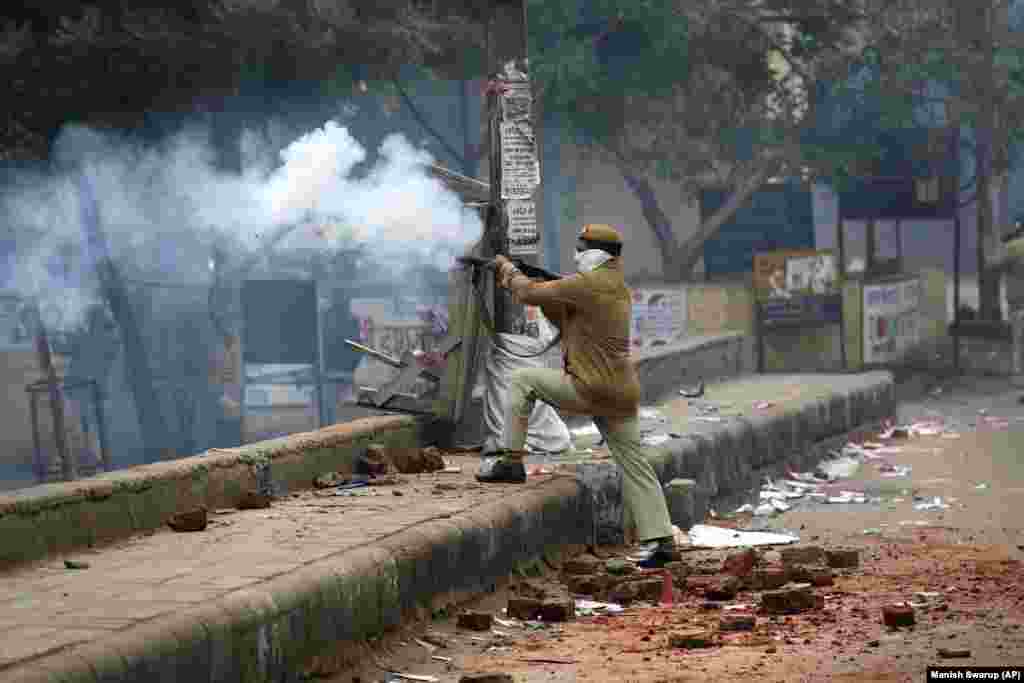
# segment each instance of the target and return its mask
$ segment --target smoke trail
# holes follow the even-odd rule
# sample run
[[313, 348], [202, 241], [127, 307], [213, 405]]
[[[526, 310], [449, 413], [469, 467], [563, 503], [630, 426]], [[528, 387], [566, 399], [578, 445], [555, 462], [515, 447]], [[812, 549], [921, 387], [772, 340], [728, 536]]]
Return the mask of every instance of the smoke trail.
[[[360, 170], [370, 155], [344, 126], [331, 122], [296, 139], [272, 158], [270, 141], [249, 131], [240, 141], [244, 168], [237, 174], [216, 167], [214, 150], [205, 131], [193, 128], [156, 145], [142, 146], [123, 136], [76, 126], [66, 127], [55, 144], [55, 159], [66, 171], [31, 178], [0, 199], [0, 218], [18, 238], [18, 252], [9, 287], [43, 302], [45, 324], [57, 330], [81, 325], [87, 306], [95, 300], [95, 264], [83, 228], [90, 209], [84, 204], [80, 174], [87, 173], [111, 259], [132, 276], [201, 285], [209, 280], [209, 261], [213, 245], [228, 242], [242, 253], [257, 251], [272, 235], [300, 226], [280, 243], [281, 247], [333, 248], [364, 244], [370, 256], [394, 270], [395, 281], [401, 281], [403, 270], [426, 262], [447, 270], [453, 257], [480, 236], [482, 227], [475, 215], [464, 210], [458, 197], [423, 169], [433, 159], [398, 134], [385, 138], [368, 170]], [[53, 270], [53, 255], [61, 255], [61, 268]]]

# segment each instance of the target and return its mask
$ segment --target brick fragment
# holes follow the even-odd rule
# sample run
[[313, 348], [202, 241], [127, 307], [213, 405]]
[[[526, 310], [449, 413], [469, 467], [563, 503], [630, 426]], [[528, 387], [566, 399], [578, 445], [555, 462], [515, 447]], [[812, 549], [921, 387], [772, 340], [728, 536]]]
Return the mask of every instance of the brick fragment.
[[825, 551], [820, 546], [808, 545], [782, 548], [780, 552], [783, 565], [787, 567], [793, 565], [809, 565], [824, 564], [826, 561]]
[[780, 565], [770, 565], [755, 569], [747, 579], [747, 585], [753, 590], [772, 590], [780, 588], [786, 584], [789, 580], [786, 570]]
[[669, 633], [668, 639], [670, 647], [674, 648], [695, 649], [711, 647], [715, 644], [715, 638], [712, 632], [702, 629], [692, 629], [688, 630], [680, 630]]
[[457, 627], [464, 629], [478, 631], [486, 631], [491, 629], [493, 621], [493, 616], [489, 613], [470, 611], [459, 613], [457, 620]]
[[777, 590], [767, 591], [762, 594], [761, 603], [763, 608], [769, 613], [795, 613], [815, 609], [821, 609], [824, 605], [824, 597], [814, 593], [810, 584], [806, 583], [790, 583]]
[[177, 532], [194, 532], [206, 530], [208, 523], [208, 515], [205, 507], [201, 507], [193, 510], [176, 514], [171, 517], [167, 523], [170, 528]]
[[541, 602], [539, 615], [541, 620], [545, 622], [565, 622], [574, 619], [575, 615], [575, 602], [571, 598], [565, 597], [545, 601]]
[[757, 553], [752, 547], [744, 550], [730, 553], [723, 562], [722, 567], [722, 572], [741, 578], [748, 576], [753, 570], [758, 563], [759, 558]]
[[753, 614], [733, 613], [723, 613], [719, 622], [719, 631], [749, 631], [754, 629], [756, 625], [756, 618]]
[[823, 565], [798, 565], [788, 568], [787, 573], [790, 581], [801, 583], [809, 583], [816, 587], [830, 586], [834, 584], [834, 573], [831, 568]]
[[508, 673], [468, 673], [462, 675], [459, 680], [459, 683], [514, 683], [514, 679], [512, 675]]
[[609, 592], [609, 601], [617, 604], [628, 605], [637, 601], [642, 601], [656, 603], [660, 600], [663, 584], [663, 577], [638, 579], [621, 582]]
[[886, 626], [893, 628], [909, 627], [914, 625], [916, 621], [914, 610], [908, 605], [889, 605], [882, 608], [883, 621]]
[[571, 575], [566, 578], [566, 586], [569, 591], [574, 594], [593, 596], [601, 594], [610, 589], [614, 580], [613, 577], [603, 574], [592, 574], [588, 575]]
[[847, 569], [859, 567], [860, 553], [859, 549], [841, 548], [826, 550], [826, 562], [828, 566], [834, 569]]

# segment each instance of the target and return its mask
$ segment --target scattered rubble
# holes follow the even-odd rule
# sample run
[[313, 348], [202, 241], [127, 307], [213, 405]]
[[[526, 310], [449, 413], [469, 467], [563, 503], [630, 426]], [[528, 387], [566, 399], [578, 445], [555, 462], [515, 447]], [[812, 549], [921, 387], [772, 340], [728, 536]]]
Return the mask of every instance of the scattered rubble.
[[458, 628], [476, 631], [486, 631], [490, 630], [492, 626], [493, 616], [488, 613], [468, 611], [458, 614], [457, 623]]
[[331, 472], [317, 476], [313, 482], [314, 489], [321, 489], [332, 488], [344, 484], [347, 480], [344, 476], [337, 472]]
[[173, 530], [177, 532], [196, 532], [205, 530], [208, 525], [208, 516], [206, 507], [201, 507], [193, 510], [180, 513], [174, 515], [168, 520], [167, 525]]
[[464, 674], [459, 678], [459, 683], [514, 683], [514, 679], [512, 675], [507, 673], [471, 673]]
[[65, 560], [64, 565], [66, 569], [76, 570], [80, 570], [89, 569], [91, 565], [88, 562], [71, 560]]
[[916, 621], [914, 609], [910, 606], [906, 604], [884, 606], [882, 610], [883, 622], [887, 627], [893, 628], [910, 627], [914, 625]]
[[834, 548], [825, 550], [826, 561], [827, 565], [834, 569], [847, 569], [858, 568], [860, 561], [860, 550], [849, 548]]
[[377, 463], [386, 463], [400, 474], [415, 474], [426, 473], [444, 470], [447, 466], [439, 449], [435, 447], [416, 448], [388, 447], [378, 444], [372, 444], [367, 447], [365, 457], [368, 462]]
[[712, 647], [715, 643], [715, 636], [713, 632], [703, 629], [690, 629], [688, 630], [679, 630], [669, 633], [668, 640], [669, 646], [673, 648], [692, 649], [698, 649]]
[[777, 590], [765, 591], [761, 597], [761, 604], [766, 612], [780, 614], [791, 614], [809, 610], [820, 609], [824, 607], [824, 597], [814, 593], [810, 583], [790, 583]]
[[246, 510], [265, 509], [271, 507], [272, 497], [270, 494], [254, 490], [249, 490], [244, 493], [235, 507], [239, 510]]
[[954, 649], [948, 648], [942, 648], [938, 648], [936, 653], [938, 657], [945, 659], [958, 658], [969, 658], [971, 655], [971, 650], [963, 648], [958, 648]]
[[719, 620], [719, 631], [753, 631], [756, 625], [756, 618], [753, 614], [735, 613], [724, 613]]

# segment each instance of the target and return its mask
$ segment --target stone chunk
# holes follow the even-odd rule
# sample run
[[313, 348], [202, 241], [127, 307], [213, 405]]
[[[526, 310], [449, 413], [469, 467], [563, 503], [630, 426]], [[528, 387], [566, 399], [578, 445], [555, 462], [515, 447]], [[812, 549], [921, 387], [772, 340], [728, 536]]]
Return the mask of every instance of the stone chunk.
[[575, 608], [574, 601], [567, 597], [560, 597], [543, 600], [532, 598], [517, 597], [508, 599], [507, 612], [509, 617], [525, 621], [532, 621], [541, 620], [551, 622], [561, 622], [571, 620], [575, 615]]
[[761, 600], [762, 608], [771, 613], [794, 613], [814, 609], [821, 609], [824, 605], [824, 597], [814, 593], [810, 584], [806, 583], [790, 583], [778, 590], [763, 592]]
[[828, 566], [834, 569], [844, 569], [855, 568], [859, 566], [860, 551], [856, 549], [832, 549], [826, 550], [826, 561]]
[[459, 683], [514, 683], [514, 679], [512, 675], [507, 673], [472, 673], [468, 674], [464, 674], [459, 678]]
[[367, 447], [364, 458], [367, 463], [386, 463], [402, 474], [416, 474], [432, 472], [444, 469], [445, 465], [440, 452], [436, 447], [416, 448], [402, 448], [396, 447], [390, 448], [380, 444], [371, 444]]
[[329, 472], [316, 477], [313, 482], [314, 488], [319, 489], [323, 489], [336, 487], [346, 482], [346, 478], [338, 472]]
[[713, 601], [721, 601], [734, 599], [741, 586], [739, 579], [733, 576], [701, 576], [691, 576], [687, 578], [685, 584], [688, 592], [702, 595], [706, 598]]
[[781, 588], [789, 581], [786, 570], [782, 566], [776, 565], [771, 565], [755, 569], [747, 579], [747, 585], [753, 590], [771, 590]]
[[206, 530], [208, 523], [208, 517], [206, 507], [201, 507], [193, 510], [176, 514], [171, 517], [167, 523], [170, 528], [177, 532], [194, 532]]
[[882, 611], [884, 624], [891, 628], [909, 627], [914, 625], [916, 621], [914, 609], [907, 605], [891, 605], [883, 607]]
[[721, 617], [719, 623], [719, 631], [749, 631], [754, 629], [756, 625], [756, 618], [753, 614], [733, 613], [724, 613]]
[[668, 637], [669, 647], [676, 648], [695, 649], [711, 647], [715, 642], [714, 633], [703, 629], [689, 629], [671, 632]]
[[266, 493], [262, 493], [254, 490], [251, 490], [244, 493], [236, 506], [238, 510], [244, 510], [265, 509], [271, 507], [272, 496]]
[[478, 631], [486, 631], [491, 629], [493, 620], [493, 616], [488, 613], [469, 611], [458, 614], [457, 627], [464, 629]]
[[566, 586], [569, 591], [574, 594], [593, 596], [601, 594], [608, 590], [611, 586], [614, 578], [603, 574], [591, 574], [589, 575], [571, 575], [567, 577]]
[[807, 545], [801, 546], [797, 546], [782, 548], [780, 552], [783, 565], [787, 566], [796, 565], [809, 565], [824, 564], [826, 561], [825, 551], [819, 546]]
[[723, 562], [722, 567], [723, 572], [740, 578], [748, 576], [753, 570], [758, 563], [759, 558], [757, 553], [752, 547], [744, 550], [730, 553]]
[[816, 587], [830, 586], [834, 584], [834, 573], [830, 567], [819, 565], [798, 565], [788, 568], [788, 577], [790, 581], [801, 583], [809, 583]]
[[625, 605], [638, 601], [657, 603], [660, 598], [664, 582], [663, 578], [644, 578], [622, 582], [609, 592], [609, 602]]
[[566, 561], [563, 566], [563, 570], [566, 574], [575, 575], [586, 575], [595, 574], [601, 571], [604, 563], [599, 559], [591, 555], [580, 555]]
[[555, 599], [546, 600], [541, 603], [539, 615], [541, 620], [545, 622], [565, 622], [574, 619], [575, 615], [575, 601], [568, 597], [563, 597]]
[[514, 683], [514, 679], [512, 675], [508, 673], [468, 673], [462, 675], [459, 680], [459, 683]]
[[533, 621], [539, 619], [542, 601], [536, 598], [518, 597], [513, 598], [509, 598], [507, 606], [507, 614], [509, 617], [525, 621]]

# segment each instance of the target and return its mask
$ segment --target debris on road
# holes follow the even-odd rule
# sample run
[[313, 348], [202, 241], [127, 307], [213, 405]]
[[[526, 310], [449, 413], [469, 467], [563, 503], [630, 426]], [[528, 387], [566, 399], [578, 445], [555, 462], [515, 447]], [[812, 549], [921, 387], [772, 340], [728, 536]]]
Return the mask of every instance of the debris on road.
[[914, 625], [916, 621], [914, 609], [909, 604], [903, 604], [891, 605], [883, 607], [882, 612], [883, 618], [883, 622], [887, 627], [896, 628], [909, 627]]
[[514, 683], [514, 679], [511, 674], [505, 673], [469, 673], [461, 676], [458, 683]]
[[790, 583], [779, 589], [764, 592], [761, 597], [761, 604], [766, 612], [780, 614], [789, 614], [816, 609], [824, 608], [824, 600], [822, 596], [814, 593], [810, 583]]
[[669, 646], [673, 648], [690, 649], [698, 649], [712, 647], [715, 643], [715, 638], [713, 632], [703, 629], [691, 629], [689, 630], [680, 630], [669, 633], [668, 640]]
[[914, 504], [913, 509], [918, 511], [944, 510], [950, 508], [949, 504], [945, 503], [941, 497], [935, 496], [929, 501], [921, 502]]
[[457, 623], [458, 628], [476, 631], [487, 631], [491, 629], [493, 618], [492, 614], [480, 612], [469, 611], [458, 614]]
[[941, 658], [945, 659], [958, 658], [968, 658], [972, 655], [970, 649], [961, 648], [953, 649], [941, 647], [937, 649], [937, 655]]
[[66, 569], [77, 570], [89, 569], [91, 565], [88, 562], [71, 560], [65, 560], [64, 565]]
[[244, 493], [236, 506], [238, 510], [246, 510], [265, 509], [271, 507], [272, 496], [266, 493], [253, 490], [249, 490]]
[[592, 616], [595, 614], [619, 614], [625, 610], [620, 604], [593, 601], [592, 600], [575, 600], [575, 608], [578, 616]]
[[745, 531], [708, 525], [695, 525], [689, 530], [688, 534], [691, 546], [698, 548], [735, 548], [780, 545], [787, 545], [800, 541], [797, 536], [788, 534], [754, 531]]
[[173, 530], [177, 532], [196, 532], [205, 530], [208, 525], [208, 519], [207, 510], [204, 506], [190, 511], [179, 513], [174, 515], [168, 520], [167, 525]]
[[753, 631], [756, 625], [756, 618], [753, 614], [733, 613], [724, 613], [719, 620], [719, 631]]

